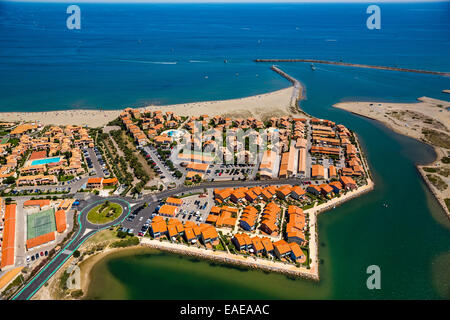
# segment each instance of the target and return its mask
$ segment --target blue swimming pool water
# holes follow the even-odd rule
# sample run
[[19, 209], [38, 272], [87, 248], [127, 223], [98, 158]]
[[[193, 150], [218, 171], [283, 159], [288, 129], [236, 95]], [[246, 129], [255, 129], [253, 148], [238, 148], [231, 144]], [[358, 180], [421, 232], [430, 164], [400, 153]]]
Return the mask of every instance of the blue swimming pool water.
[[32, 166], [37, 165], [39, 165], [53, 163], [59, 162], [61, 158], [59, 157], [54, 157], [52, 158], [48, 158], [33, 160], [31, 164]]

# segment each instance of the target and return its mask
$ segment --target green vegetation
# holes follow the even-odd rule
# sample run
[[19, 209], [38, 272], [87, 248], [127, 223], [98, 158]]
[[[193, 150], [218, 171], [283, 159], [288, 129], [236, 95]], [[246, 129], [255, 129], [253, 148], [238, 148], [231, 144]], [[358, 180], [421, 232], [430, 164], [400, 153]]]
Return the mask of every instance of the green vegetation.
[[127, 239], [121, 240], [114, 242], [110, 245], [110, 247], [115, 248], [121, 248], [125, 247], [134, 246], [139, 244], [139, 238], [134, 236]]
[[88, 212], [87, 218], [89, 222], [96, 224], [104, 224], [113, 221], [119, 217], [122, 212], [122, 208], [119, 204], [108, 202], [110, 201], [105, 201], [104, 203], [95, 207]]
[[445, 133], [430, 129], [425, 129], [425, 128], [421, 131], [424, 135], [426, 140], [430, 142], [432, 144], [436, 146], [445, 148], [450, 149], [450, 136], [446, 134]]
[[446, 164], [450, 163], [450, 157], [444, 157], [441, 159], [442, 163]]
[[24, 278], [22, 274], [21, 274], [15, 278], [5, 289], [2, 293], [3, 296], [5, 297], [13, 292], [16, 287], [18, 287], [24, 283]]
[[446, 198], [445, 200], [445, 204], [446, 204], [448, 210], [450, 210], [450, 198]]

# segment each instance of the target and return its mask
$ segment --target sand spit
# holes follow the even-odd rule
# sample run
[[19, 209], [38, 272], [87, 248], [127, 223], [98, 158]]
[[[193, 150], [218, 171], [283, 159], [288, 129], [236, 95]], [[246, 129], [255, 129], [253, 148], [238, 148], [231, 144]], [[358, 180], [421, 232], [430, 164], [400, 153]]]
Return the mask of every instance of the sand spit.
[[447, 163], [450, 152], [450, 112], [446, 109], [450, 108], [450, 102], [435, 99], [427, 97], [420, 97], [416, 103], [344, 102], [336, 104], [333, 106], [380, 122], [390, 129], [396, 132], [413, 138], [419, 141], [427, 143], [433, 147], [437, 155], [436, 160], [429, 164], [417, 166], [419, 172], [449, 218], [450, 218], [450, 213], [445, 200], [450, 201], [450, 163]]

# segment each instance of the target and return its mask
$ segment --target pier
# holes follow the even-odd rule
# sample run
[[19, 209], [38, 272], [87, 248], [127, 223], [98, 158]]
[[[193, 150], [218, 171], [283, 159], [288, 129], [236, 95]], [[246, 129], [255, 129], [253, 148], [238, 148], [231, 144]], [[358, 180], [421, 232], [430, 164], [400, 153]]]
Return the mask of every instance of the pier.
[[255, 59], [254, 62], [303, 62], [310, 63], [327, 64], [334, 65], [355, 67], [362, 68], [367, 68], [374, 69], [395, 71], [408, 72], [428, 74], [444, 76], [449, 77], [450, 73], [448, 72], [431, 71], [425, 70], [413, 69], [393, 67], [361, 64], [348, 63], [344, 62], [331, 61], [310, 59]]
[[301, 110], [298, 104], [300, 100], [304, 99], [303, 91], [303, 87], [299, 81], [286, 73], [274, 65], [272, 65], [271, 68], [274, 71], [291, 82], [292, 83], [294, 88], [290, 103], [291, 112], [296, 113]]

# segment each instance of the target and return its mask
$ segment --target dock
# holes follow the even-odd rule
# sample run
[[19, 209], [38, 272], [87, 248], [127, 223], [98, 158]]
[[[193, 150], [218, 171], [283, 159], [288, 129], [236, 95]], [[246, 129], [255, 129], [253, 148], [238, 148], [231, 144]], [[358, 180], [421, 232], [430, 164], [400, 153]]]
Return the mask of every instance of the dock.
[[269, 62], [273, 63], [280, 62], [302, 62], [311, 63], [324, 64], [344, 66], [375, 69], [384, 70], [394, 71], [407, 72], [419, 73], [437, 75], [441, 76], [450, 77], [450, 72], [444, 72], [424, 70], [404, 68], [371, 65], [350, 63], [344, 62], [331, 61], [310, 59], [255, 59], [254, 62], [263, 63]]

